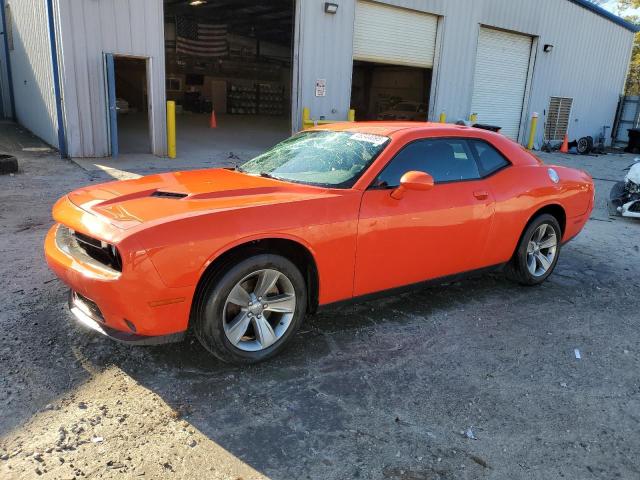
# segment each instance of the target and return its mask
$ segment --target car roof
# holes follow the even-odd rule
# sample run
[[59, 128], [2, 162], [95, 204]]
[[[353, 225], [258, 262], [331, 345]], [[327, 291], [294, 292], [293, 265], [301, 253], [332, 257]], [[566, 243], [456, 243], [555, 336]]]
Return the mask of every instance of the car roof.
[[436, 131], [441, 135], [450, 135], [454, 136], [460, 133], [461, 130], [467, 130], [473, 128], [462, 125], [447, 124], [430, 122], [376, 121], [368, 122], [340, 122], [318, 126], [312, 129], [317, 130], [345, 131], [349, 132], [389, 136], [393, 136], [399, 132], [408, 130], [419, 131]]

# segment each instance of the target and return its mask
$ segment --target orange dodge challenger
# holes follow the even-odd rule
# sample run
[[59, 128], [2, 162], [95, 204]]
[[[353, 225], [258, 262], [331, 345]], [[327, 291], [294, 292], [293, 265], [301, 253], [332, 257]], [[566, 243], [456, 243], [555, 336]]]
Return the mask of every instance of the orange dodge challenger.
[[336, 124], [301, 132], [235, 169], [215, 169], [169, 173], [81, 188], [60, 199], [53, 207], [54, 225], [46, 236], [45, 251], [49, 266], [71, 289], [69, 305], [78, 321], [121, 342], [148, 344], [180, 340], [190, 327], [206, 348], [225, 362], [248, 363], [264, 360], [281, 351], [299, 327], [306, 313], [328, 304], [463, 273], [502, 265], [509, 276], [524, 285], [540, 284], [553, 272], [562, 244], [578, 234], [588, 220], [595, 199], [592, 178], [580, 170], [547, 165], [515, 143], [498, 134], [476, 128], [430, 123], [373, 122]]

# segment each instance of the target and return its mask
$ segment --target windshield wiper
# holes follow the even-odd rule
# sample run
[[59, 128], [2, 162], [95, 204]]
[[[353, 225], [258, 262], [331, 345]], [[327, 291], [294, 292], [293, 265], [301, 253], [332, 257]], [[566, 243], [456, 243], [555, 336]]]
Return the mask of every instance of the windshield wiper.
[[272, 175], [266, 172], [260, 172], [259, 175], [260, 176], [264, 178], [266, 178], [280, 180], [280, 178]]

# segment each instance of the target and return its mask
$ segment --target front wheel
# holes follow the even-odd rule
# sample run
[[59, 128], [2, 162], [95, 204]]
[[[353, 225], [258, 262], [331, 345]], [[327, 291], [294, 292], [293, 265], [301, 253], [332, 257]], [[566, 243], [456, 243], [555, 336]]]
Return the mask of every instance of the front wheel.
[[558, 221], [553, 215], [544, 214], [537, 217], [528, 225], [512, 258], [506, 268], [507, 275], [513, 280], [525, 285], [536, 285], [544, 282], [553, 271], [557, 263], [561, 245], [561, 231]]
[[221, 360], [231, 363], [254, 363], [270, 358], [282, 350], [298, 329], [305, 315], [307, 302], [305, 281], [299, 269], [290, 261], [282, 256], [269, 254], [258, 254], [236, 263], [223, 272], [208, 279], [203, 288], [201, 299], [195, 306], [193, 321], [194, 333], [204, 347]]

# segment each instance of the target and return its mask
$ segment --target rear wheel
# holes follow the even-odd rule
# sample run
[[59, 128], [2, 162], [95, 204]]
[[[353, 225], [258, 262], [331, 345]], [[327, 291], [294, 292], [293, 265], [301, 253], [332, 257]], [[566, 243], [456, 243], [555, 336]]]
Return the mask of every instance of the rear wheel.
[[221, 360], [232, 363], [253, 363], [265, 360], [279, 353], [299, 328], [306, 310], [306, 286], [302, 274], [292, 262], [280, 255], [260, 254], [252, 256], [229, 267], [223, 272], [208, 279], [202, 291], [202, 297], [195, 307], [193, 325], [195, 334], [204, 347]]
[[544, 214], [537, 217], [528, 225], [512, 258], [506, 268], [507, 275], [513, 280], [525, 285], [536, 285], [542, 283], [553, 271], [557, 263], [561, 245], [561, 231], [558, 221], [553, 215]]

